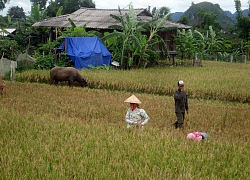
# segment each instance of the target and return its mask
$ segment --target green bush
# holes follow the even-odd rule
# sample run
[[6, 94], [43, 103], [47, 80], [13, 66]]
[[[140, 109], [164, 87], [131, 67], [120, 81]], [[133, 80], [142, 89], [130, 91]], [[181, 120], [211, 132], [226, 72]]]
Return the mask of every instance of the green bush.
[[21, 61], [17, 61], [17, 66], [16, 70], [20, 72], [25, 71], [23, 70], [28, 70], [33, 69], [33, 64], [25, 62], [24, 60], [19, 60]]
[[55, 59], [54, 55], [47, 55], [43, 56], [41, 58], [41, 56], [37, 58], [36, 62], [34, 64], [34, 69], [42, 69], [47, 70], [53, 68], [55, 65], [54, 59]]
[[16, 59], [18, 55], [18, 51], [19, 47], [16, 41], [15, 40], [11, 40], [6, 38], [7, 39], [1, 39], [0, 42], [0, 55], [3, 56], [8, 59], [12, 60], [16, 60]]
[[69, 57], [66, 52], [61, 52], [59, 57], [55, 64], [58, 66], [67, 67], [69, 67], [73, 65], [73, 63]]

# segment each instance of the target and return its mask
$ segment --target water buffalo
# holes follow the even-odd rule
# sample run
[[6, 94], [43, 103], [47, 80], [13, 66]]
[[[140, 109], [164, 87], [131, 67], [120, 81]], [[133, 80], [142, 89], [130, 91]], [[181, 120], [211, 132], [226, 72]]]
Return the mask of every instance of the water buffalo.
[[4, 94], [3, 93], [3, 89], [5, 86], [5, 84], [3, 80], [2, 81], [2, 76], [0, 74], [0, 95]]
[[72, 67], [55, 67], [50, 70], [50, 84], [52, 84], [59, 85], [57, 84], [61, 81], [68, 81], [68, 85], [71, 86], [72, 86], [74, 81], [75, 81], [79, 82], [82, 87], [86, 87], [87, 86], [87, 82], [81, 75], [78, 70]]

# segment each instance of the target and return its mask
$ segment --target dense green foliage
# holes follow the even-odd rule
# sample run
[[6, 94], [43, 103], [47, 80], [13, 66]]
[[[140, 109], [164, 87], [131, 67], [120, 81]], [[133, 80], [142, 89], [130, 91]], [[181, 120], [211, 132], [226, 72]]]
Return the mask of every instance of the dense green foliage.
[[217, 15], [213, 14], [213, 13], [208, 11], [204, 11], [204, 10], [200, 8], [198, 12], [198, 17], [196, 21], [196, 22], [193, 23], [193, 28], [196, 29], [209, 29], [209, 26], [212, 26], [214, 30], [219, 31], [221, 28], [217, 19]]
[[178, 29], [178, 33], [176, 38], [175, 39], [177, 45], [177, 49], [179, 53], [180, 52], [179, 56], [183, 59], [195, 59], [195, 57], [194, 57], [196, 53], [203, 59], [207, 56], [213, 56], [217, 59], [218, 57], [222, 57], [225, 55], [227, 55], [225, 43], [223, 39], [216, 36], [216, 32], [213, 30], [212, 26], [209, 26], [209, 30], [206, 35], [203, 34], [196, 30], [192, 31], [193, 30], [187, 30], [187, 32], [184, 28], [182, 31]]
[[151, 6], [148, 6], [147, 11], [151, 13], [153, 16], [153, 17], [158, 18], [162, 18], [166, 15], [168, 14], [167, 19], [168, 20], [172, 21], [171, 20], [170, 11], [170, 8], [165, 6], [163, 6], [157, 9], [156, 7], [153, 7], [151, 11]]
[[11, 40], [8, 38], [4, 38], [0, 39], [0, 55], [7, 58], [12, 60], [16, 60], [17, 57], [20, 52], [18, 51], [19, 47], [16, 41], [15, 40]]
[[11, 0], [0, 0], [0, 10], [3, 10], [5, 8], [5, 4]]
[[57, 0], [53, 1], [50, 1], [48, 7], [46, 8], [46, 12], [49, 17], [55, 17], [57, 12], [62, 5], [63, 9], [62, 14], [70, 14], [74, 12], [82, 7], [95, 8], [95, 3], [91, 0], [73, 0], [75, 1], [69, 0]]
[[[183, 16], [182, 23], [187, 24], [191, 23], [189, 19], [191, 15], [197, 19], [193, 24], [192, 30], [188, 31], [179, 29], [178, 35], [175, 39], [178, 49], [178, 58], [185, 59], [194, 59], [196, 52], [201, 57], [205, 59], [218, 59], [222, 60], [232, 55], [246, 55], [249, 60], [249, 19], [242, 16], [240, 1], [236, 1], [236, 9], [238, 13], [238, 21], [237, 28], [228, 29], [225, 33], [219, 31], [218, 22], [221, 26], [220, 20], [224, 21], [220, 14], [222, 11], [218, 5], [214, 5], [206, 2], [192, 5], [187, 12], [191, 12], [188, 16]], [[153, 16], [153, 20], [148, 23], [143, 23], [139, 22], [134, 14], [134, 9], [130, 3], [130, 12], [123, 17], [110, 15], [116, 20], [122, 23], [118, 26], [110, 26], [115, 30], [111, 33], [105, 33], [102, 40], [112, 54], [113, 61], [119, 61], [123, 69], [136, 68], [154, 66], [158, 61], [167, 59], [168, 55], [167, 48], [163, 39], [158, 36], [158, 32], [162, 30], [160, 26], [165, 20], [170, 18], [168, 8], [164, 6], [158, 9], [153, 8], [152, 12]], [[100, 36], [99, 31], [86, 31], [86, 25], [83, 27], [76, 27], [70, 18], [71, 28], [63, 28], [31, 27], [36, 22], [52, 16], [48, 14], [48, 9], [43, 7], [45, 1], [40, 1], [34, 0], [31, 9], [30, 15], [25, 18], [12, 14], [15, 12], [10, 9], [12, 17], [10, 16], [0, 18], [0, 26], [4, 28], [8, 27], [12, 27], [16, 28], [16, 32], [8, 37], [16, 48], [10, 48], [12, 52], [6, 52], [9, 48], [6, 48], [6, 43], [0, 44], [1, 53], [6, 55], [5, 57], [15, 60], [16, 55], [20, 52], [26, 52], [38, 59], [35, 68], [42, 67], [49, 68], [58, 62], [62, 65], [69, 65], [67, 56], [62, 62], [55, 58], [53, 64], [52, 60], [55, 56], [55, 48], [62, 42], [64, 37], [69, 36]], [[65, 7], [56, 5], [56, 10], [55, 17], [64, 14]], [[160, 48], [160, 53], [157, 52], [155, 47]], [[44, 55], [49, 56], [44, 59]], [[64, 0], [63, 3], [69, 3]], [[150, 7], [147, 9], [150, 11]]]
[[[120, 62], [122, 69], [138, 68], [143, 67], [145, 63], [148, 63], [150, 67], [150, 65], [154, 65], [159, 56], [154, 47], [158, 45], [163, 49], [159, 49], [164, 52], [163, 53], [167, 54], [166, 49], [167, 49], [164, 40], [156, 33], [161, 29], [162, 25], [167, 18], [169, 14], [166, 14], [163, 18], [159, 19], [158, 17], [153, 18], [153, 20], [147, 23], [143, 22], [139, 22], [133, 8], [131, 3], [129, 7], [130, 12], [123, 17], [120, 8], [118, 8], [119, 12], [120, 12], [120, 16], [110, 15], [115, 19], [120, 22], [121, 25], [113, 25], [109, 27], [112, 29], [116, 29], [111, 33], [106, 33], [102, 40], [106, 44], [111, 48], [113, 55], [118, 62]], [[114, 51], [116, 47], [114, 46], [118, 46], [122, 51]], [[146, 35], [147, 32], [150, 35]]]
[[[249, 12], [248, 17], [244, 17], [242, 13], [241, 6], [241, 2], [238, 0], [236, 0], [235, 3], [235, 5], [237, 13], [237, 17], [236, 17], [238, 22], [237, 24], [239, 35], [239, 37], [245, 40], [250, 40], [250, 30], [249, 32], [250, 26], [250, 14]], [[249, 11], [250, 9], [250, 1], [249, 3]]]
[[48, 0], [30, 0], [30, 2], [34, 5], [40, 5], [40, 6], [43, 11], [46, 7], [46, 3], [47, 5]]
[[66, 52], [60, 52], [56, 51], [56, 48], [59, 47], [64, 40], [65, 37], [87, 37], [96, 36], [100, 34], [98, 31], [86, 31], [86, 24], [82, 27], [76, 27], [74, 23], [69, 19], [72, 25], [72, 28], [65, 28], [65, 30], [59, 32], [60, 37], [53, 41], [49, 40], [47, 43], [43, 44], [39, 44], [39, 46], [35, 51], [34, 57], [37, 59], [34, 65], [35, 70], [36, 69], [47, 69], [47, 70], [52, 68], [55, 66], [62, 66], [66, 67], [68, 66], [72, 66], [72, 62]]
[[25, 19], [26, 17], [24, 11], [22, 7], [21, 8], [17, 6], [14, 6], [10, 8], [7, 13], [11, 18]]

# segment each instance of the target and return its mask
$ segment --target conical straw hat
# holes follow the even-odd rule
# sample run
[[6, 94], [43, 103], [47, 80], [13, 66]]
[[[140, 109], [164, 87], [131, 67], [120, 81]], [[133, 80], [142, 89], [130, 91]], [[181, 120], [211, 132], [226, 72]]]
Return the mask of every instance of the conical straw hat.
[[134, 95], [131, 96], [124, 101], [124, 102], [133, 103], [141, 104], [141, 101]]

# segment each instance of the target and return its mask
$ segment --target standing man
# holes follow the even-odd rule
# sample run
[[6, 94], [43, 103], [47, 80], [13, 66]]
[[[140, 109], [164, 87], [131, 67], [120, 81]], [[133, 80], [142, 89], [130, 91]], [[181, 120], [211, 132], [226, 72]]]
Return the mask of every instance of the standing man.
[[182, 127], [184, 123], [185, 115], [185, 110], [188, 115], [188, 101], [186, 93], [184, 89], [184, 83], [181, 79], [179, 82], [178, 80], [178, 90], [174, 92], [175, 107], [175, 111], [177, 119], [177, 120], [174, 124], [176, 129], [178, 128], [182, 128]]

